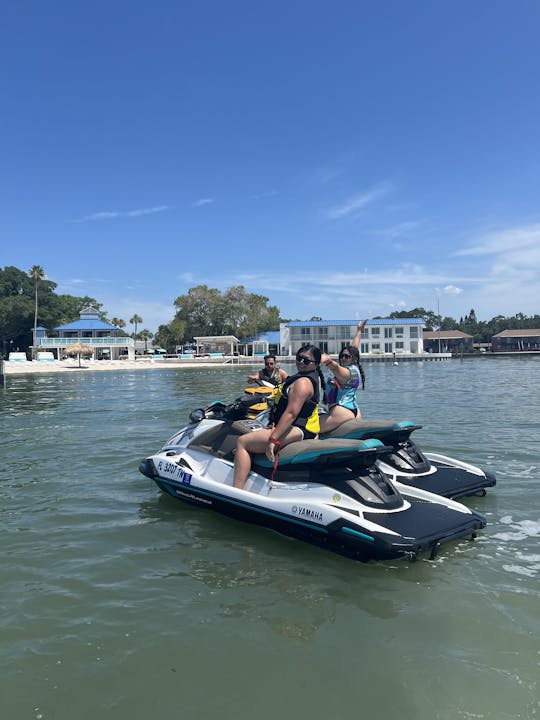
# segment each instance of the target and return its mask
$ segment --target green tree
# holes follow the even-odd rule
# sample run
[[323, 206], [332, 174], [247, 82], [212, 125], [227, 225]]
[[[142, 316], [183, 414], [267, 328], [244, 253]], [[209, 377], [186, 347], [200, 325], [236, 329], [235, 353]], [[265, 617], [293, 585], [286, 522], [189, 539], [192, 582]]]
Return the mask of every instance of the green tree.
[[138, 314], [134, 314], [130, 319], [129, 322], [134, 325], [134, 329], [133, 338], [136, 339], [137, 337], [137, 329], [138, 325], [142, 323], [143, 319]]
[[431, 331], [435, 328], [439, 328], [439, 316], [431, 310], [426, 310], [422, 307], [418, 308], [415, 308], [411, 310], [397, 311], [392, 312], [389, 316], [389, 318], [421, 318], [424, 322], [427, 330]]
[[45, 278], [45, 272], [43, 268], [39, 265], [33, 265], [29, 272], [29, 275], [34, 283], [35, 297], [34, 315], [33, 334], [33, 352], [35, 355], [36, 349], [36, 335], [38, 311], [38, 286], [41, 280]]
[[147, 329], [143, 329], [139, 334], [139, 338], [143, 340], [144, 340], [145, 346], [145, 355], [148, 351], [148, 347], [147, 346], [148, 340], [152, 338], [154, 334]]
[[247, 292], [243, 286], [233, 286], [223, 294], [217, 289], [202, 285], [189, 289], [187, 294], [177, 297], [174, 302], [176, 308], [175, 323], [183, 323], [182, 339], [190, 340], [198, 336], [236, 334], [241, 338], [256, 334], [262, 330], [279, 329], [279, 311], [277, 307], [268, 305], [268, 298]]

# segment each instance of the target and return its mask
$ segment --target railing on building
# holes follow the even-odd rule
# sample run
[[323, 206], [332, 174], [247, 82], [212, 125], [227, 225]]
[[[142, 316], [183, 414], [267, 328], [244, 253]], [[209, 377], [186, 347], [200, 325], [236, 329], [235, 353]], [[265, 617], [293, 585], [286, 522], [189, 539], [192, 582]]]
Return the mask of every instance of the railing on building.
[[59, 338], [49, 338], [36, 338], [36, 346], [61, 347], [67, 347], [78, 342], [91, 346], [134, 346], [134, 342], [133, 338], [127, 337], [81, 337]]

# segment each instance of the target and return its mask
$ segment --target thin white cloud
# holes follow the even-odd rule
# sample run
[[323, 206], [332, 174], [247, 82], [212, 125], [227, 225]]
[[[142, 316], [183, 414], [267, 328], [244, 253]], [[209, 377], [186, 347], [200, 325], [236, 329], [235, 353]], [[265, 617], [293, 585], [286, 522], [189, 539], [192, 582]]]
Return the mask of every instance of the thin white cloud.
[[205, 198], [201, 198], [194, 202], [193, 205], [195, 207], [201, 207], [210, 204], [214, 203], [214, 199], [212, 198], [207, 197]]
[[278, 191], [274, 190], [269, 190], [271, 191], [262, 192], [257, 194], [251, 195], [249, 199], [254, 200], [259, 200], [269, 198], [278, 195]]
[[327, 210], [325, 214], [326, 218], [330, 220], [337, 220], [348, 216], [355, 215], [365, 208], [391, 192], [392, 186], [388, 183], [382, 183], [367, 191], [351, 196], [342, 203]]
[[520, 226], [486, 234], [480, 237], [472, 247], [462, 249], [455, 252], [454, 256], [477, 256], [498, 254], [513, 253], [519, 250], [538, 250], [540, 247], [540, 223], [526, 226]]
[[422, 225], [422, 221], [405, 221], [377, 231], [375, 234], [393, 239], [408, 237]]
[[463, 293], [463, 289], [455, 286], [453, 285], [448, 285], [440, 289], [438, 288], [437, 287], [436, 291], [442, 295], [459, 295]]
[[82, 218], [73, 220], [74, 223], [81, 223], [93, 221], [105, 220], [126, 217], [130, 218], [143, 216], [162, 212], [168, 209], [168, 206], [156, 206], [158, 207], [144, 208], [128, 211], [103, 211], [91, 214]]

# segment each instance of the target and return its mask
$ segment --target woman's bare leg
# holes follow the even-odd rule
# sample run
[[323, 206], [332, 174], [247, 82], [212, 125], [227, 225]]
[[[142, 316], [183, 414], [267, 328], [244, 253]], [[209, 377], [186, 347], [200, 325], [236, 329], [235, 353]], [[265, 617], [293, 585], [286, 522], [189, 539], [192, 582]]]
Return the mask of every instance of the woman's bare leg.
[[251, 433], [242, 435], [238, 438], [234, 464], [234, 475], [233, 486], [241, 490], [244, 486], [251, 469], [251, 453], [264, 453], [268, 444], [272, 430], [258, 430]]
[[[319, 416], [320, 428], [320, 433], [327, 433], [333, 430], [349, 420], [354, 419], [354, 415], [352, 411], [339, 405], [334, 405], [331, 410], [330, 413]], [[360, 417], [360, 412], [359, 410], [357, 417]]]
[[[239, 437], [237, 443], [234, 466], [234, 473], [233, 486], [242, 490], [251, 469], [251, 454], [264, 454], [268, 447], [269, 439], [274, 430], [257, 430]], [[280, 440], [282, 446], [283, 446], [302, 439], [302, 430], [292, 426]]]

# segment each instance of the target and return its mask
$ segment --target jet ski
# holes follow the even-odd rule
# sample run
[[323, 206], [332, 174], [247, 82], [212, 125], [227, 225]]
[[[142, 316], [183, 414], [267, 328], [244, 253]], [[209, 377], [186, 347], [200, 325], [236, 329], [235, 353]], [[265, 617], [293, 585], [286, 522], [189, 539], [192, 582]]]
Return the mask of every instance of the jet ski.
[[189, 504], [211, 509], [229, 516], [269, 528], [357, 560], [382, 560], [405, 557], [415, 559], [425, 554], [434, 559], [442, 544], [462, 538], [473, 538], [486, 524], [482, 515], [453, 500], [389, 479], [376, 462], [393, 449], [376, 438], [359, 439], [331, 438], [295, 442], [281, 449], [277, 468], [264, 456], [254, 456], [252, 470], [243, 489], [232, 487], [234, 451], [239, 435], [266, 427], [259, 419], [247, 417], [250, 400], [238, 400], [228, 405], [217, 402], [191, 413], [189, 424], [171, 437], [161, 450], [140, 462], [139, 471], [155, 482], [162, 491]]
[[[341, 438], [362, 440], [375, 438], [389, 448], [377, 458], [378, 467], [391, 479], [407, 485], [412, 485], [448, 498], [457, 499], [469, 496], [486, 496], [486, 488], [496, 486], [496, 478], [494, 474], [486, 470], [442, 454], [423, 452], [410, 437], [412, 433], [422, 427], [409, 420], [402, 421], [378, 419], [371, 420], [351, 419], [327, 434], [321, 434], [321, 439]], [[271, 407], [275, 393], [275, 387], [270, 387], [268, 383], [259, 382], [260, 387], [244, 389], [244, 393], [253, 397], [258, 396], [258, 401], [249, 406], [248, 417], [257, 417], [264, 423], [267, 417], [263, 413]]]
[[413, 431], [421, 429], [422, 425], [417, 425], [411, 421], [377, 420], [354, 419], [346, 422], [328, 434], [321, 435], [321, 439], [334, 438], [342, 438], [360, 440], [371, 438], [379, 440], [388, 448], [378, 456], [377, 465], [391, 479], [400, 483], [417, 487], [453, 499], [476, 495], [485, 495], [487, 487], [495, 486], [496, 478], [494, 474], [475, 466], [441, 454], [422, 452], [410, 437]]

